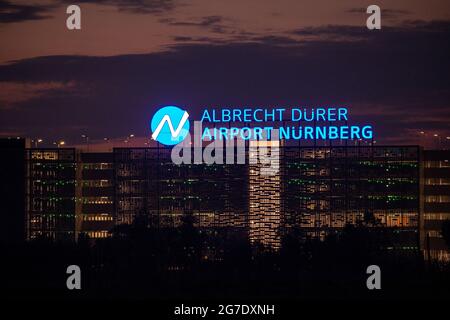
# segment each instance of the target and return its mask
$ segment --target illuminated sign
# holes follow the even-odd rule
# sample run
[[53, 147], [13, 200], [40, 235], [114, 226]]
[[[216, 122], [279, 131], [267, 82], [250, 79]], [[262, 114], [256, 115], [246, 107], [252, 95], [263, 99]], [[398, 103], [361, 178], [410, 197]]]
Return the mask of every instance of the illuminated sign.
[[[270, 109], [264, 109], [260, 108], [254, 109], [230, 109], [212, 110], [204, 109], [201, 121], [202, 124], [207, 122], [214, 124], [214, 128], [204, 127], [202, 135], [202, 140], [224, 140], [238, 138], [245, 140], [254, 140], [271, 139], [273, 130], [277, 129], [279, 139], [292, 140], [346, 140], [373, 139], [373, 133], [372, 126], [368, 125], [363, 126], [351, 125], [347, 125], [348, 117], [348, 112], [347, 108], [340, 107], [338, 108], [330, 107], [328, 108], [293, 108], [288, 110], [280, 108]], [[244, 126], [232, 126], [227, 124], [237, 124], [238, 122]], [[281, 125], [285, 122], [291, 123], [289, 125]], [[259, 125], [264, 122], [267, 125]], [[221, 128], [220, 124], [226, 124]]]
[[[194, 136], [201, 136], [201, 140], [209, 141], [214, 140], [232, 140], [236, 138], [244, 140], [271, 140], [275, 134], [276, 139], [289, 140], [360, 140], [373, 138], [373, 129], [371, 125], [348, 125], [349, 115], [348, 109], [344, 107], [316, 107], [314, 108], [237, 108], [203, 109], [200, 122], [201, 132], [194, 132]], [[167, 106], [157, 111], [152, 120], [151, 125], [153, 139], [166, 145], [174, 145], [184, 140], [188, 133], [189, 129], [188, 113], [175, 106]]]
[[151, 122], [152, 138], [157, 141], [163, 144], [168, 145], [174, 145], [179, 143], [183, 141], [189, 132], [190, 125], [188, 120], [189, 114], [184, 110], [178, 107], [174, 106], [167, 106], [158, 110], [153, 117]]

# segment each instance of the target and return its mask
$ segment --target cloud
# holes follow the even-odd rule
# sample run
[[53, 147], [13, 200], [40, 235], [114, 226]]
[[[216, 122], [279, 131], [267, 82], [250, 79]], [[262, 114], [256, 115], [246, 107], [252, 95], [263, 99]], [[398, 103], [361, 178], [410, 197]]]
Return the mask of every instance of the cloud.
[[[412, 13], [409, 11], [405, 10], [389, 9], [385, 9], [381, 8], [381, 14], [382, 18], [395, 19], [402, 18], [402, 20], [405, 15], [409, 15]], [[367, 16], [366, 8], [353, 8], [346, 11], [349, 13], [362, 14], [366, 14]]]
[[289, 33], [292, 35], [300, 36], [299, 40], [308, 41], [325, 41], [329, 42], [334, 41], [340, 42], [355, 41], [364, 40], [371, 36], [375, 35], [368, 30], [357, 26], [333, 25], [325, 25], [327, 26], [311, 27], [305, 27], [294, 30]]
[[[18, 3], [14, 1], [0, 0], [0, 23], [10, 23], [34, 20], [39, 20], [51, 18], [50, 11], [60, 6], [74, 4], [73, 0], [59, 0], [55, 1], [51, 4], [40, 5], [36, 4], [28, 4]], [[86, 3], [111, 6], [117, 7], [118, 11], [124, 11], [137, 14], [157, 14], [169, 11], [175, 8], [176, 5], [182, 5], [176, 3], [178, 0], [78, 0], [74, 3], [79, 5]]]
[[207, 16], [199, 18], [193, 18], [186, 20], [179, 20], [172, 18], [168, 18], [160, 19], [159, 22], [166, 24], [170, 26], [183, 27], [194, 27], [207, 29], [215, 33], [224, 33], [231, 32], [231, 27], [226, 25], [223, 23], [227, 20], [220, 16], [213, 15], [211, 16]]
[[11, 109], [18, 104], [42, 97], [57, 93], [72, 91], [75, 87], [75, 82], [69, 82], [66, 83], [53, 81], [32, 83], [26, 82], [12, 82], [0, 81], [0, 110]]
[[204, 27], [208, 27], [216, 25], [221, 22], [222, 22], [223, 18], [219, 16], [208, 16], [197, 19], [192, 19], [192, 21], [179, 21], [175, 19], [171, 18], [161, 19], [159, 21], [166, 24], [173, 26], [187, 26]]
[[127, 136], [131, 131], [137, 136], [149, 136], [148, 122], [156, 109], [167, 104], [179, 105], [188, 109], [193, 119], [198, 118], [203, 107], [248, 106], [309, 106], [344, 105], [349, 108], [352, 122], [374, 124], [378, 143], [413, 139], [408, 133], [418, 129], [444, 131], [450, 121], [450, 63], [449, 58], [450, 21], [437, 21], [432, 23], [412, 22], [396, 27], [386, 27], [380, 32], [372, 33], [364, 28], [348, 26], [328, 26], [295, 30], [279, 37], [262, 37], [248, 35], [236, 42], [209, 42], [189, 43], [193, 38], [185, 38], [165, 52], [107, 57], [71, 56], [56, 56], [28, 59], [0, 66], [0, 81], [7, 82], [47, 82], [66, 83], [70, 80], [91, 90], [82, 95], [56, 95], [48, 92], [20, 102], [20, 109], [0, 109], [0, 126], [6, 130], [14, 129], [27, 132], [30, 136], [64, 134], [66, 139], [79, 139], [80, 132], [76, 128], [88, 128], [90, 137], [94, 138]]
[[48, 14], [50, 10], [51, 10], [55, 7], [51, 5], [32, 5], [18, 4], [8, 1], [0, 0], [0, 23], [10, 23], [26, 21], [33, 20], [38, 20], [45, 19], [50, 17]]
[[173, 40], [177, 42], [181, 42], [200, 43], [223, 43], [223, 41], [209, 37], [201, 37], [181, 36], [176, 36], [172, 38], [174, 39]]
[[[143, 14], [157, 14], [168, 11], [172, 10], [178, 5], [176, 0], [78, 0], [76, 4], [91, 3], [101, 5], [114, 6], [120, 11], [125, 11], [130, 13]], [[71, 0], [63, 0], [63, 2], [72, 4], [74, 2]]]

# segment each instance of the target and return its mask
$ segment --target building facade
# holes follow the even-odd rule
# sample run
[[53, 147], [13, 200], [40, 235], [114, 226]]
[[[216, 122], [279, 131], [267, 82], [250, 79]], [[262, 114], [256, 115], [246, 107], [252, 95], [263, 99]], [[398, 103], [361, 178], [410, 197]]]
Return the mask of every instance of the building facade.
[[216, 227], [247, 227], [247, 167], [242, 165], [235, 166], [223, 164], [208, 165], [204, 164], [189, 164], [175, 165], [171, 159], [171, 149], [165, 148], [116, 148], [114, 152], [116, 216], [116, 224], [131, 224], [136, 217], [146, 217], [150, 226], [159, 227], [175, 227], [181, 225], [184, 215], [190, 215], [194, 217], [194, 224], [198, 227], [207, 228]]
[[6, 244], [22, 242], [26, 233], [24, 222], [26, 218], [25, 213], [25, 176], [26, 170], [25, 151], [26, 143], [25, 139], [11, 138], [7, 139], [0, 139], [0, 193], [1, 197], [0, 204], [1, 223], [3, 228], [0, 234], [0, 243]]
[[438, 222], [447, 219], [449, 194], [446, 155], [424, 151], [416, 146], [269, 146], [269, 152], [277, 152], [277, 172], [273, 174], [262, 173], [266, 164], [246, 159], [245, 164], [174, 164], [171, 159], [171, 149], [162, 147], [148, 148], [116, 148], [110, 153], [77, 153], [74, 148], [26, 149], [27, 168], [26, 183], [27, 236], [29, 240], [43, 235], [58, 239], [76, 240], [82, 232], [93, 239], [108, 237], [115, 225], [130, 224], [139, 217], [151, 227], [162, 228], [180, 226], [186, 216], [193, 217], [194, 226], [201, 228], [230, 228], [245, 234], [251, 243], [278, 249], [281, 245], [283, 235], [296, 228], [302, 230], [307, 237], [324, 238], [327, 234], [341, 230], [348, 224], [360, 224], [389, 229], [399, 246], [405, 249], [416, 249], [419, 245], [419, 229], [425, 230], [422, 234], [422, 246], [426, 246], [424, 234], [433, 247], [441, 243]]
[[75, 225], [77, 200], [75, 192], [77, 181], [77, 161], [75, 149], [69, 148], [56, 148], [52, 149], [26, 149], [27, 168], [26, 181], [26, 226], [28, 239], [35, 239], [41, 237], [45, 237], [63, 241], [73, 241], [76, 237]]
[[[327, 235], [341, 231], [347, 225], [363, 225], [375, 228], [383, 229], [393, 246], [406, 250], [418, 250], [420, 243], [419, 232], [421, 205], [420, 170], [420, 149], [415, 146], [392, 147], [354, 146], [309, 146], [277, 146], [269, 146], [270, 152], [278, 154], [277, 165], [280, 171], [276, 174], [261, 174], [266, 165], [259, 163], [249, 165], [249, 195], [250, 241], [260, 243], [275, 248], [279, 248], [284, 235], [294, 230], [301, 230], [305, 238], [317, 238], [324, 239]], [[250, 147], [250, 153], [257, 152]]]
[[426, 257], [433, 259], [448, 261], [450, 260], [450, 253], [442, 236], [442, 223], [446, 220], [450, 220], [450, 150], [425, 150], [423, 154], [424, 211], [423, 218], [423, 246]]
[[76, 209], [76, 234], [85, 233], [90, 239], [95, 239], [108, 237], [109, 233], [114, 226], [114, 174], [113, 153], [78, 153], [77, 170], [77, 177], [76, 192], [75, 196], [77, 200]]
[[284, 178], [283, 170], [280, 167], [280, 153], [281, 149], [279, 141], [251, 141], [249, 147], [249, 167], [248, 171], [249, 183], [249, 187], [248, 191], [249, 197], [248, 209], [249, 223], [249, 239], [251, 243], [265, 247], [269, 247], [277, 250], [281, 247], [282, 227], [281, 223], [284, 213], [282, 210], [282, 194]]
[[420, 149], [415, 146], [376, 147], [370, 146], [334, 147], [285, 147], [282, 157], [284, 182], [283, 198], [284, 202], [284, 217], [286, 226], [300, 226], [313, 236], [320, 237], [329, 230], [342, 228], [347, 224], [363, 223], [378, 226], [393, 228], [412, 237], [411, 242], [417, 245], [420, 210]]

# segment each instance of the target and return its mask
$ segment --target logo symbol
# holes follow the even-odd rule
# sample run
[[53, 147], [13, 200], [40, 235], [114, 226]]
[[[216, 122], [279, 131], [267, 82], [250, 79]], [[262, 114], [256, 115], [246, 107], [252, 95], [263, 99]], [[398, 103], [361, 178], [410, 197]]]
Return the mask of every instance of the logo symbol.
[[[188, 119], [189, 115], [186, 111], [179, 108], [175, 106], [167, 106], [158, 110], [153, 117], [151, 122], [152, 138], [157, 141], [165, 145], [174, 145], [179, 143], [184, 140], [189, 132], [190, 125]], [[175, 124], [176, 128], [173, 128]]]

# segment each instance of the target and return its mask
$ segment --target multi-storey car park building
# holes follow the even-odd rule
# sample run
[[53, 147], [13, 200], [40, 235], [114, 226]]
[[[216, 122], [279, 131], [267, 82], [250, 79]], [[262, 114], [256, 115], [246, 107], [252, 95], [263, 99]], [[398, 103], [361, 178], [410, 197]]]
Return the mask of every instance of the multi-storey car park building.
[[26, 149], [26, 203], [27, 219], [26, 226], [28, 240], [43, 236], [59, 240], [76, 240], [80, 233], [84, 233], [93, 239], [106, 237], [113, 226], [113, 166], [111, 153], [77, 153], [75, 149], [61, 148], [53, 149]]
[[116, 224], [129, 224], [137, 217], [145, 217], [150, 225], [156, 227], [172, 227], [181, 225], [183, 216], [187, 214], [194, 216], [195, 225], [199, 227], [243, 227], [247, 225], [247, 170], [246, 166], [190, 164], [175, 165], [171, 160], [170, 149], [164, 148], [118, 148], [114, 150], [115, 186], [115, 214]]
[[250, 240], [258, 240], [273, 247], [279, 247], [282, 235], [294, 228], [302, 230], [306, 237], [322, 238], [331, 232], [340, 230], [348, 224], [363, 224], [373, 227], [384, 227], [391, 231], [389, 236], [393, 243], [405, 249], [416, 249], [419, 244], [420, 184], [419, 147], [303, 147], [285, 146], [280, 148], [280, 173], [274, 176], [260, 175], [260, 165], [250, 165], [249, 213], [250, 219]]
[[2, 230], [0, 233], [0, 244], [11, 244], [20, 243], [25, 237], [26, 233], [24, 220], [26, 219], [25, 212], [25, 176], [26, 172], [25, 163], [25, 153], [26, 143], [25, 139], [0, 139], [0, 209]]
[[441, 233], [443, 221], [450, 219], [450, 150], [425, 150], [423, 153], [423, 172], [424, 194], [424, 205], [423, 216], [424, 226], [422, 236], [426, 257], [433, 258], [440, 260], [450, 260], [450, 254]]
[[284, 202], [283, 217], [287, 229], [297, 225], [312, 235], [319, 237], [324, 235], [330, 230], [343, 228], [347, 224], [365, 223], [374, 226], [382, 226], [394, 229], [410, 239], [410, 244], [417, 245], [420, 208], [420, 189], [419, 148], [414, 146], [378, 147], [342, 147], [284, 147], [282, 155], [283, 171], [282, 175], [283, 185], [282, 198]]
[[445, 248], [442, 240], [436, 241], [440, 234], [440, 221], [445, 219], [448, 192], [446, 188], [447, 170], [445, 161], [448, 153], [423, 152], [417, 146], [346, 146], [306, 147], [281, 146], [279, 152], [279, 173], [273, 176], [260, 175], [261, 164], [190, 164], [174, 165], [170, 157], [170, 149], [164, 147], [146, 148], [115, 148], [111, 153], [83, 153], [70, 148], [26, 149], [26, 230], [28, 239], [46, 236], [59, 240], [76, 240], [79, 234], [83, 233], [94, 239], [106, 237], [115, 225], [132, 223], [136, 217], [143, 217], [151, 227], [171, 227], [180, 225], [184, 215], [193, 215], [196, 226], [202, 228], [232, 228], [246, 235], [250, 242], [274, 248], [280, 248], [282, 235], [294, 228], [299, 228], [307, 236], [323, 238], [327, 233], [342, 229], [347, 224], [365, 223], [373, 227], [385, 227], [392, 231], [392, 235], [403, 249], [417, 248], [421, 230], [422, 247], [433, 254], [438, 241], [441, 258]]
[[77, 202], [75, 190], [77, 181], [77, 162], [75, 149], [69, 148], [59, 149], [26, 149], [26, 204], [27, 216], [26, 226], [28, 239], [34, 239], [40, 237], [48, 237], [57, 240], [74, 240], [76, 235], [75, 225], [76, 215], [76, 206]]
[[76, 203], [76, 234], [85, 233], [88, 237], [94, 239], [107, 237], [110, 231], [114, 226], [114, 165], [112, 153], [80, 153], [78, 156], [77, 168]]

